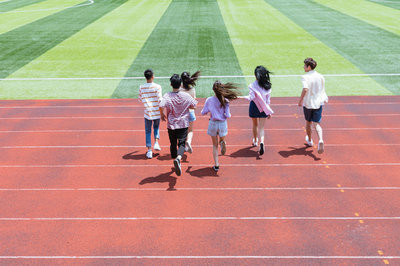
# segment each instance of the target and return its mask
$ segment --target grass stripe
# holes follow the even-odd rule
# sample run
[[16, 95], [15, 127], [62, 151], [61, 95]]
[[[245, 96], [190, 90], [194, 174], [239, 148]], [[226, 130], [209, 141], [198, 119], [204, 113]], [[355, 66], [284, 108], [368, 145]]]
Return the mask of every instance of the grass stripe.
[[396, 0], [368, 0], [371, 2], [375, 3], [389, 7], [397, 9], [400, 9], [400, 1]]
[[[203, 75], [242, 75], [242, 73], [218, 6], [215, 0], [194, 1], [184, 0], [174, 0], [170, 5], [127, 72], [125, 76], [143, 76], [143, 71], [147, 68], [151, 67], [155, 72], [155, 76], [171, 76], [172, 73], [180, 73], [183, 71], [188, 71], [192, 73], [197, 70], [201, 70]], [[122, 80], [112, 97], [128, 97], [137, 96], [137, 86], [145, 81], [129, 80]], [[214, 80], [203, 79], [198, 82], [196, 90], [198, 97], [205, 97], [211, 94], [211, 87]], [[163, 86], [164, 92], [170, 90], [169, 80], [155, 80]], [[230, 80], [240, 82], [244, 85], [244, 78], [235, 78]]]
[[[109, 13], [33, 61], [13, 74], [9, 78], [20, 78], [33, 76], [37, 78], [46, 77], [56, 78], [119, 77], [123, 77], [145, 42], [170, 2], [153, 0], [151, 1], [129, 1]], [[120, 79], [110, 80], [81, 80], [51, 80], [11, 82], [6, 82], [8, 91], [13, 97], [46, 98], [109, 98], [119, 83]]]
[[[45, 17], [53, 14], [61, 10], [57, 8], [62, 8], [76, 5], [82, 2], [82, 0], [64, 0], [62, 4], [57, 1], [52, 0], [49, 0], [30, 5], [19, 9], [16, 9], [11, 12], [0, 14], [0, 34], [13, 30], [26, 24], [28, 24]], [[24, 13], [19, 12], [24, 10]], [[37, 11], [39, 10], [46, 10], [44, 11]]]
[[[400, 56], [398, 47], [400, 47], [400, 39], [397, 35], [331, 9], [315, 2], [308, 0], [289, 0], [285, 1], [275, 0], [264, 0], [330, 47], [334, 49], [343, 56], [366, 73], [396, 73], [400, 72]], [[400, 77], [372, 77], [377, 81], [395, 94], [400, 94]], [[312, 15], [309, 14], [312, 9]]]
[[[245, 75], [253, 75], [255, 65], [263, 64], [272, 70], [275, 75], [283, 75], [304, 74], [303, 63], [304, 58], [311, 55], [317, 58], [319, 63], [318, 70], [322, 73], [348, 73], [363, 74], [361, 70], [300, 27], [274, 8], [261, 0], [219, 0], [219, 4], [233, 44], [241, 66]], [[391, 93], [369, 77], [326, 77], [328, 95], [367, 95], [377, 91], [380, 94], [389, 94]], [[298, 96], [301, 92], [301, 78], [296, 77], [272, 78], [274, 96]], [[247, 79], [248, 83], [255, 78]]]
[[314, 1], [345, 14], [356, 18], [378, 27], [396, 34], [400, 36], [400, 10], [395, 9], [383, 6], [364, 0], [314, 0]]
[[18, 0], [14, 0], [10, 1], [4, 2], [2, 4], [0, 1], [0, 13], [5, 12], [6, 12], [26, 6], [30, 5], [44, 1], [45, 0], [22, 0], [16, 1]]
[[92, 5], [84, 6], [77, 8], [67, 9], [16, 29], [0, 35], [0, 49], [2, 52], [0, 55], [0, 78], [4, 78], [30, 62], [62, 42], [88, 25], [127, 1], [125, 0], [116, 0], [112, 1], [102, 0], [98, 0]]

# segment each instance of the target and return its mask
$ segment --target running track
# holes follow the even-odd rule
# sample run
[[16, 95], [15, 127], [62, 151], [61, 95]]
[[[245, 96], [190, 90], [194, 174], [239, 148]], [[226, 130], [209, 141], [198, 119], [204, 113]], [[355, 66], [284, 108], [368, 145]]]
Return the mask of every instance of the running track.
[[228, 154], [220, 158], [221, 170], [217, 175], [212, 172], [211, 142], [206, 133], [208, 118], [199, 116], [195, 124], [194, 153], [187, 156], [183, 163], [183, 175], [177, 178], [173, 172], [165, 123], [161, 124], [161, 152], [151, 160], [145, 159], [143, 110], [137, 100], [88, 100], [0, 101], [0, 264], [150, 264], [240, 264], [315, 265], [326, 264], [379, 265], [400, 264], [400, 96], [386, 97], [332, 97], [324, 110], [323, 123], [326, 152], [320, 156], [315, 149], [304, 147], [304, 122], [301, 111], [297, 106], [297, 98], [273, 98], [272, 103], [276, 115], [266, 122], [266, 152], [260, 159], [256, 149], [251, 147], [251, 122], [247, 117], [247, 101], [239, 100], [232, 104], [232, 117], [229, 121]]

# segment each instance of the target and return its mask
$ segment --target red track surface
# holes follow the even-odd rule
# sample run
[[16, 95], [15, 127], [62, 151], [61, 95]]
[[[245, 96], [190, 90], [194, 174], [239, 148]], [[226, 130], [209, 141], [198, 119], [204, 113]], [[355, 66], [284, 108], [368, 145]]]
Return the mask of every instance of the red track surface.
[[247, 102], [242, 99], [231, 104], [233, 117], [229, 120], [228, 153], [220, 158], [221, 170], [217, 175], [212, 170], [211, 140], [206, 133], [208, 118], [199, 116], [195, 124], [194, 153], [186, 156], [183, 165], [183, 175], [177, 179], [172, 169], [165, 123], [161, 125], [161, 143], [163, 150], [150, 160], [145, 158], [142, 106], [134, 100], [63, 100], [41, 101], [0, 101], [0, 264], [146, 264], [150, 265], [161, 264], [193, 265], [200, 264], [260, 264], [295, 265], [344, 264], [371, 265], [400, 263], [400, 96], [388, 97], [332, 97], [323, 114], [323, 123], [326, 152], [320, 156], [315, 149], [304, 147], [304, 120], [295, 98], [273, 98], [275, 116], [266, 122], [266, 153], [259, 158], [256, 148], [251, 148], [251, 122], [247, 116]]

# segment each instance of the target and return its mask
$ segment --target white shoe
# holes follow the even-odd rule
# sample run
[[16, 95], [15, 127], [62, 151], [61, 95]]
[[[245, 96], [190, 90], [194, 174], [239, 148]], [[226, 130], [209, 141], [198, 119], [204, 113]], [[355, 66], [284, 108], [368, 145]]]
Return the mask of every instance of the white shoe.
[[186, 142], [185, 149], [185, 151], [190, 153], [190, 155], [193, 151], [190, 143]]
[[154, 150], [159, 151], [161, 151], [161, 148], [158, 142], [155, 142], [154, 146]]
[[307, 144], [307, 146], [312, 147], [313, 147], [313, 141], [311, 141], [313, 140], [309, 141], [308, 135], [306, 135], [305, 140]]
[[324, 143], [322, 140], [320, 143], [319, 141], [318, 148], [318, 153], [321, 154], [324, 152]]
[[146, 157], [149, 159], [151, 159], [153, 156], [152, 150], [148, 150], [146, 154]]
[[252, 143], [253, 147], [257, 147], [258, 145], [258, 140], [253, 138]]

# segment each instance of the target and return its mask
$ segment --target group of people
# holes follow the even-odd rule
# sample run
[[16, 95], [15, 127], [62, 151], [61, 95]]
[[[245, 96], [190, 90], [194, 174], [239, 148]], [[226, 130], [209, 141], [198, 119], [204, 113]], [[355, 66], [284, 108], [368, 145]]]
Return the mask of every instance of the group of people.
[[[154, 82], [154, 72], [148, 68], [144, 73], [147, 83], [140, 86], [139, 91], [139, 99], [145, 106], [144, 115], [147, 153], [146, 157], [150, 159], [153, 157], [151, 136], [152, 126], [155, 141], [153, 148], [157, 151], [161, 150], [159, 143], [160, 137], [159, 132], [160, 120], [167, 121], [167, 126], [170, 143], [170, 153], [173, 160], [175, 172], [179, 177], [181, 173], [181, 162], [184, 152], [192, 153], [193, 124], [196, 119], [194, 111], [197, 105], [195, 87], [201, 71], [197, 71], [192, 75], [184, 71], [180, 76], [176, 74], [172, 75], [170, 79], [172, 90], [163, 96], [161, 86]], [[228, 133], [227, 118], [231, 117], [229, 102], [236, 99], [240, 96], [240, 89], [233, 83], [223, 83], [215, 81], [212, 88], [215, 95], [206, 99], [201, 115], [210, 115], [207, 133], [211, 138], [213, 146], [214, 171], [218, 172], [219, 168], [218, 156], [220, 147], [222, 156], [226, 153], [226, 143], [225, 138]], [[306, 145], [313, 147], [313, 143], [311, 135], [312, 131], [311, 127], [314, 126], [318, 136], [318, 153], [324, 153], [324, 144], [322, 130], [320, 123], [322, 115], [322, 107], [328, 100], [325, 90], [325, 78], [315, 70], [317, 63], [313, 58], [305, 58], [304, 63], [304, 70], [306, 74], [302, 76], [302, 82], [303, 88], [298, 105], [303, 107], [304, 116], [306, 121]], [[249, 108], [249, 115], [253, 123], [253, 131], [252, 145], [259, 148], [259, 154], [263, 155], [265, 151], [264, 136], [264, 130], [265, 120], [271, 118], [273, 111], [270, 106], [271, 89], [270, 72], [263, 66], [256, 66], [255, 71], [255, 81], [249, 85], [249, 95], [244, 97], [250, 101]]]

